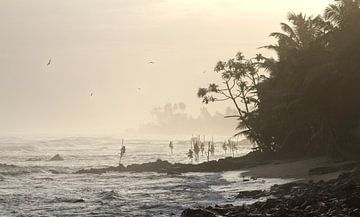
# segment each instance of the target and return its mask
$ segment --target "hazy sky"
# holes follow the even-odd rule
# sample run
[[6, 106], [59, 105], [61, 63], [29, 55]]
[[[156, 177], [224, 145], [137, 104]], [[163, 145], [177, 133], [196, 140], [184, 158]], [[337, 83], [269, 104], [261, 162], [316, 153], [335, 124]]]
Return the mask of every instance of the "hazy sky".
[[[271, 43], [268, 33], [279, 30], [279, 22], [284, 21], [288, 11], [303, 12], [310, 14], [322, 13], [323, 8], [332, 1], [327, 0], [163, 0], [0, 0], [0, 135], [29, 134], [108, 134], [119, 133], [128, 128], [135, 128], [140, 125], [152, 121], [151, 110], [168, 102], [184, 102], [190, 114], [196, 116], [203, 105], [196, 96], [197, 88], [205, 85], [216, 77], [215, 73], [210, 73], [217, 60], [231, 58], [239, 49], [249, 56], [261, 52], [255, 48]], [[225, 105], [208, 106], [211, 112], [224, 109]], [[50, 66], [45, 66], [50, 58], [53, 60]], [[153, 60], [156, 64], [147, 64]]]

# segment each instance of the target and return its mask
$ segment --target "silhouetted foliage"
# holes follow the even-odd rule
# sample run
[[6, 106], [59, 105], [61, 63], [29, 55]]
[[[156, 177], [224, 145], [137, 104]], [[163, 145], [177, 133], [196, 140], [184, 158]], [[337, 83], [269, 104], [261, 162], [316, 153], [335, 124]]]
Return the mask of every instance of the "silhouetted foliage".
[[[277, 53], [278, 59], [264, 57], [260, 54], [251, 59], [246, 59], [239, 53], [232, 59], [226, 62], [218, 62], [214, 71], [220, 74], [223, 82], [219, 84], [211, 84], [206, 88], [200, 88], [197, 95], [202, 98], [204, 103], [227, 100], [232, 100], [238, 113], [232, 117], [238, 118], [240, 122], [238, 128], [242, 130], [239, 134], [243, 134], [256, 143], [260, 151], [301, 154], [318, 154], [329, 153], [347, 156], [351, 153], [355, 156], [360, 153], [359, 125], [360, 121], [360, 64], [360, 0], [339, 0], [325, 8], [324, 15], [316, 17], [290, 13], [288, 17], [289, 23], [280, 23], [282, 31], [269, 34], [277, 39], [277, 43], [264, 47], [273, 50]], [[268, 78], [259, 72], [267, 71]]]

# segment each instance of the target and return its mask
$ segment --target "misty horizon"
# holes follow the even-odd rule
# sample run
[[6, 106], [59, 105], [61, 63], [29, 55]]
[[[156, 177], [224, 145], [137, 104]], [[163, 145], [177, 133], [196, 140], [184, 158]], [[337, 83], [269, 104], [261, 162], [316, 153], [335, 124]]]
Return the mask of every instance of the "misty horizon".
[[0, 0], [0, 154], [0, 216], [72, 216], [181, 217], [320, 216], [360, 216], [360, 26], [360, 0], [69, 0]]
[[[240, 49], [246, 54], [252, 55], [258, 52], [257, 48], [271, 43], [274, 40], [268, 37], [269, 33], [274, 30], [289, 11], [304, 11], [309, 14], [319, 13], [331, 0], [308, 4], [279, 0], [275, 3], [259, 1], [191, 1], [115, 1], [88, 1], [56, 2], [32, 0], [34, 1], [1, 1], [0, 6], [0, 26], [4, 30], [0, 38], [1, 43], [0, 68], [0, 98], [1, 102], [0, 135], [80, 135], [119, 134], [130, 128], [135, 129], [153, 121], [151, 109], [169, 103], [184, 102], [187, 106], [187, 113], [191, 116], [197, 117], [203, 105], [196, 95], [197, 88], [215, 79], [217, 75], [212, 71], [217, 61], [231, 56]], [[224, 111], [228, 104], [205, 105], [211, 114]], [[261, 50], [271, 56], [272, 52]]]

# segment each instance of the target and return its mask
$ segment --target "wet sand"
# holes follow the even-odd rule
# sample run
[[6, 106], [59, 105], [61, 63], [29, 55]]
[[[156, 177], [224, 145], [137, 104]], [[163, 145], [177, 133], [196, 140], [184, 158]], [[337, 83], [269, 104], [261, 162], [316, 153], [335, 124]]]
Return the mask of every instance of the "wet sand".
[[338, 167], [349, 162], [337, 162], [333, 159], [326, 157], [316, 157], [318, 158], [291, 160], [281, 160], [273, 161], [267, 164], [260, 165], [250, 168], [242, 174], [245, 176], [252, 177], [272, 178], [295, 179], [299, 181], [307, 181], [311, 180], [316, 181], [323, 180], [325, 181], [337, 178], [344, 170], [335, 171], [323, 174], [309, 174], [309, 170], [317, 168], [334, 167]]

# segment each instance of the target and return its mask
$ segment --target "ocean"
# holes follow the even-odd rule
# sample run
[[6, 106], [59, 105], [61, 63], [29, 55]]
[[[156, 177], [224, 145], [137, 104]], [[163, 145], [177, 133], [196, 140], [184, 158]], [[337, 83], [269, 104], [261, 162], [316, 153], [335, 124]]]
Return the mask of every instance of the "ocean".
[[[55, 137], [33, 138], [8, 137], [0, 139], [0, 216], [132, 216], [179, 216], [185, 208], [221, 204], [230, 204], [238, 205], [255, 202], [252, 200], [235, 200], [237, 192], [245, 190], [269, 189], [273, 185], [288, 182], [288, 180], [276, 179], [259, 179], [246, 182], [242, 181], [241, 171], [209, 173], [161, 174], [157, 173], [108, 173], [99, 175], [93, 174], [73, 174], [78, 170], [86, 168], [98, 168], [117, 165], [119, 161], [121, 138], [113, 137]], [[186, 154], [190, 147], [190, 141], [184, 140], [173, 141], [174, 145], [173, 154], [169, 148], [169, 140], [141, 139], [125, 139], [126, 152], [122, 160], [123, 165], [150, 162], [159, 159], [171, 162], [192, 163]], [[215, 143], [215, 153], [209, 160], [215, 160], [231, 154], [223, 152], [221, 143]], [[245, 144], [239, 146], [235, 156], [241, 156], [251, 151], [251, 146]], [[54, 154], [58, 154], [65, 160], [61, 161], [48, 161]], [[206, 156], [200, 154], [199, 161], [194, 163], [206, 161]]]

